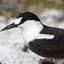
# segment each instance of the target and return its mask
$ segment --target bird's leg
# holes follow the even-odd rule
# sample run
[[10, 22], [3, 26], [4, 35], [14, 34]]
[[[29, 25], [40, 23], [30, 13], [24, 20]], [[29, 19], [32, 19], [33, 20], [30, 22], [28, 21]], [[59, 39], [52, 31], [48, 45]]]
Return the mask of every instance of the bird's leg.
[[25, 44], [22, 50], [22, 51], [27, 52], [28, 48], [29, 47]]

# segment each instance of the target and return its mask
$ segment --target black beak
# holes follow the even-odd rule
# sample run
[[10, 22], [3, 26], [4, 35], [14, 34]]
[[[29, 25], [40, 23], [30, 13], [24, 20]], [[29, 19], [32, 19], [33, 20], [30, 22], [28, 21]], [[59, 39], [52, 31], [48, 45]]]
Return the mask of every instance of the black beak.
[[19, 25], [17, 25], [13, 23], [9, 25], [2, 29], [1, 31], [3, 31], [13, 28], [17, 27]]

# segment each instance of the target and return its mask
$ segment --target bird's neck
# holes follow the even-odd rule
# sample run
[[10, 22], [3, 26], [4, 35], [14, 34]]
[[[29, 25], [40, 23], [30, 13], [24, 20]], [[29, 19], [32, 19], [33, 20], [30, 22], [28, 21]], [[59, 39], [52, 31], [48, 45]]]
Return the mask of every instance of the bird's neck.
[[43, 25], [39, 22], [37, 22], [35, 23], [30, 25], [23, 30], [23, 35], [26, 42], [26, 43], [30, 43], [28, 42], [35, 40], [33, 39], [37, 39], [36, 38], [39, 34], [42, 29], [43, 29]]

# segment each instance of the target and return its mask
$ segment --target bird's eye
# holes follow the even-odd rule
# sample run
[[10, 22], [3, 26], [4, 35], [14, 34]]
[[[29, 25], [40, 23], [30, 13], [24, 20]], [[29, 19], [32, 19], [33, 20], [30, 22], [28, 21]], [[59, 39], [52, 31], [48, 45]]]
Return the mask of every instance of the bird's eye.
[[19, 24], [21, 22], [22, 18], [21, 16], [21, 18], [17, 18], [14, 22], [14, 24]]

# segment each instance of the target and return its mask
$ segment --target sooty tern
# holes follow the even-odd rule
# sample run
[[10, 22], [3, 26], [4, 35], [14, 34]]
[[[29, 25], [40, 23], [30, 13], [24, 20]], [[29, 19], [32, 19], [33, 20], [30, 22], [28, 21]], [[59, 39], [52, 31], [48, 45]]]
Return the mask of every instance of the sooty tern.
[[17, 27], [22, 29], [23, 32], [23, 36], [26, 43], [29, 43], [29, 46], [30, 50], [31, 50], [37, 54], [43, 57], [52, 58], [59, 59], [64, 58], [64, 29], [56, 28], [47, 26], [43, 24], [42, 23], [38, 17], [34, 14], [30, 12], [25, 12], [21, 14], [20, 14], [15, 21], [11, 24], [7, 26], [0, 31], [2, 31]]

